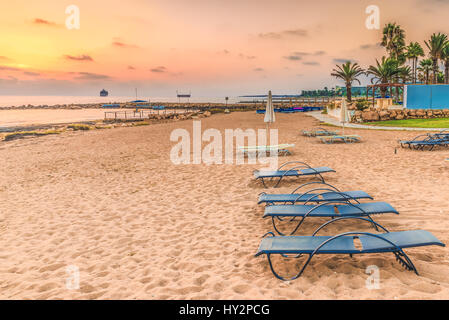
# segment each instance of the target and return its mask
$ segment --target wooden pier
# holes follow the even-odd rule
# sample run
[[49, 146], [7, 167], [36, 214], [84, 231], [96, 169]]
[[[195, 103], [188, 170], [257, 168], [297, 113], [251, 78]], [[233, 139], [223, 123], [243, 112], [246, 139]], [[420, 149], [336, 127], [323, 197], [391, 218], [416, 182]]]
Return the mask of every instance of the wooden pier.
[[107, 111], [104, 112], [104, 121], [120, 121], [124, 122], [131, 121], [142, 121], [150, 119], [152, 116], [156, 115], [179, 114], [184, 114], [192, 111], [185, 109], [176, 109], [154, 110], [148, 110], [144, 109], [142, 110], [129, 110]]

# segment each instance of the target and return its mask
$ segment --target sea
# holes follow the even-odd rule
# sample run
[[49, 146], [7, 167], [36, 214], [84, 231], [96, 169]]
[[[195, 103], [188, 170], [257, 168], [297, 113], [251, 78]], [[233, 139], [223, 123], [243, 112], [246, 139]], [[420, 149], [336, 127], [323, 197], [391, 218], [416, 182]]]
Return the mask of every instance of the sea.
[[[151, 102], [172, 103], [180, 102], [203, 103], [226, 103], [225, 97], [212, 98], [210, 97], [193, 97], [189, 99], [184, 98], [180, 100], [175, 97], [143, 97], [127, 96], [110, 96], [106, 97], [92, 96], [0, 96], [0, 107], [17, 107], [30, 105], [37, 106], [46, 105], [50, 106], [54, 105], [75, 104], [97, 104], [122, 103], [137, 100], [143, 100]], [[228, 104], [237, 103], [242, 100], [242, 98], [236, 97], [229, 97]]]

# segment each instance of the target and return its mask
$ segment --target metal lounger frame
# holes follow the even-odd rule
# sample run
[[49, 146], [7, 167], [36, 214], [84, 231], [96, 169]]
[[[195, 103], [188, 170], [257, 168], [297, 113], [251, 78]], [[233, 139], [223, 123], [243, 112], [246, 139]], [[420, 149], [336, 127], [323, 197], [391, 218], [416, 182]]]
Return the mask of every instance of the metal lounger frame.
[[[297, 164], [301, 164], [300, 166], [296, 166], [288, 170], [280, 177], [271, 177], [270, 181], [271, 181], [275, 178], [279, 179], [272, 188], [277, 188], [284, 177], [285, 177], [290, 173], [297, 171], [297, 169], [309, 169], [315, 172], [315, 175], [306, 175], [308, 176], [319, 177], [319, 178], [322, 182], [326, 182], [325, 181], [322, 175], [317, 171], [313, 168], [311, 167], [307, 164], [303, 162], [297, 161], [290, 161], [292, 162], [287, 162], [280, 166], [276, 171], [280, 171], [281, 169], [287, 165], [297, 163]], [[263, 178], [258, 178], [262, 180], [262, 183], [265, 188], [268, 188], [264, 180], [265, 178], [261, 177]], [[304, 176], [300, 174], [298, 174], [298, 178], [302, 176]], [[256, 170], [255, 169], [254, 173], [260, 171]]]
[[[390, 244], [394, 248], [392, 252], [395, 256], [397, 261], [405, 268], [410, 271], [414, 271], [418, 276], [419, 274], [416, 268], [409, 257], [405, 253], [402, 248], [399, 247], [389, 240], [382, 237], [376, 234], [365, 232], [348, 232], [337, 235], [330, 238], [324, 241], [311, 253], [301, 269], [294, 277], [290, 278], [286, 278], [279, 275], [275, 270], [271, 260], [271, 254], [266, 254], [269, 264], [271, 270], [274, 276], [279, 279], [283, 281], [291, 281], [296, 279], [300, 277], [312, 259], [316, 254], [319, 254], [319, 250], [326, 244], [339, 238], [350, 235], [357, 236], [363, 235], [372, 237], [380, 239]], [[342, 217], [330, 221], [326, 223], [321, 226], [314, 232], [312, 236], [316, 236], [317, 233], [325, 227], [332, 223], [342, 220], [353, 219], [364, 220], [375, 224], [377, 227], [382, 229], [385, 233], [389, 233], [389, 231], [378, 223], [362, 217]], [[285, 258], [293, 258], [297, 259], [301, 258], [304, 254], [301, 254], [291, 257], [285, 254], [279, 254]], [[271, 231], [262, 237], [270, 236], [275, 237], [275, 236]], [[353, 254], [348, 254], [352, 257]], [[364, 254], [362, 251], [360, 254]]]

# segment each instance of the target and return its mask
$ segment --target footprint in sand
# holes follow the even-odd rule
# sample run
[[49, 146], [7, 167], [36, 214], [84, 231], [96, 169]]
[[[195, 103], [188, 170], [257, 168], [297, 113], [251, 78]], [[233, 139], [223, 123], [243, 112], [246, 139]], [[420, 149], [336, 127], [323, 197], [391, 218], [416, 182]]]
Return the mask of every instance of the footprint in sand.
[[210, 276], [206, 274], [207, 275], [203, 275], [195, 279], [194, 282], [196, 285], [200, 286], [204, 284]]
[[235, 293], [242, 294], [246, 293], [251, 287], [249, 285], [241, 284], [242, 285], [237, 285], [233, 287], [232, 288], [232, 289]]

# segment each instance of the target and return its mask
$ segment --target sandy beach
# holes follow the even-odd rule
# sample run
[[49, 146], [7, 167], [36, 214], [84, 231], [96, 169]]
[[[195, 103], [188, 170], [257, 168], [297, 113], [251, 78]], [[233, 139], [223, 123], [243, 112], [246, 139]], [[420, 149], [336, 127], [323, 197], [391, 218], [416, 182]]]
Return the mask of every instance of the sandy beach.
[[[262, 236], [272, 230], [271, 221], [262, 219], [264, 207], [257, 205], [258, 194], [266, 190], [253, 181], [252, 171], [262, 165], [174, 165], [170, 160], [170, 133], [179, 127], [192, 132], [192, 120], [146, 126], [82, 132], [68, 132], [58, 135], [0, 143], [1, 168], [0, 175], [0, 299], [449, 299], [449, 264], [448, 249], [434, 246], [406, 250], [419, 272], [419, 276], [402, 268], [391, 254], [375, 254], [350, 257], [330, 255], [320, 256], [314, 260], [300, 279], [283, 283], [273, 276], [264, 257], [254, 258]], [[396, 140], [413, 137], [419, 133], [346, 129], [347, 134], [357, 134], [363, 137], [363, 143], [343, 145], [323, 145], [317, 139], [300, 136], [300, 130], [319, 126], [317, 121], [303, 114], [279, 114], [273, 127], [279, 129], [279, 143], [295, 143], [292, 155], [279, 160], [306, 162], [313, 166], [329, 166], [337, 172], [326, 176], [328, 182], [343, 190], [364, 190], [378, 201], [388, 202], [400, 211], [400, 215], [375, 216], [375, 220], [391, 231], [422, 229], [430, 231], [444, 243], [449, 244], [449, 163], [443, 160], [449, 156], [448, 150], [425, 152], [400, 149]], [[202, 129], [264, 128], [262, 117], [254, 112], [219, 114], [202, 120]], [[328, 228], [324, 234], [330, 235], [353, 230], [372, 231], [369, 225], [359, 222], [343, 223]], [[374, 264], [380, 268], [380, 290], [367, 290], [365, 283], [367, 278], [366, 267]], [[67, 290], [67, 266], [76, 266], [80, 271], [80, 289]], [[288, 193], [305, 180], [286, 180], [274, 193]], [[325, 219], [310, 220], [305, 223], [301, 234], [310, 235]], [[297, 265], [275, 260], [282, 271], [293, 275]]]

